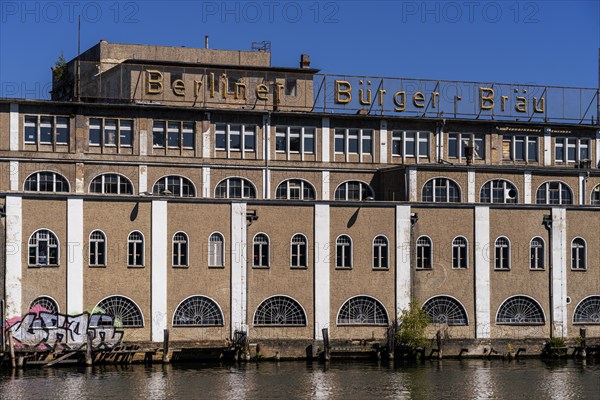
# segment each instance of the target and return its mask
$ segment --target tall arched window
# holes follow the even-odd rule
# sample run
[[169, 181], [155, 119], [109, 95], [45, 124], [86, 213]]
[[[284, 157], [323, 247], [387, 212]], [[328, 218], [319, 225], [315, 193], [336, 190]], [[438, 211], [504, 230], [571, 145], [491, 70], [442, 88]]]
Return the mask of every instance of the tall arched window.
[[594, 205], [600, 205], [600, 185], [598, 185], [594, 187], [591, 192], [591, 204]]
[[538, 189], [536, 196], [536, 204], [573, 204], [573, 199], [572, 192], [569, 186], [563, 182], [557, 181], [544, 182]]
[[423, 186], [422, 195], [422, 201], [427, 202], [461, 202], [460, 194], [460, 190], [457, 183], [450, 179], [446, 178], [435, 178], [430, 180]]
[[140, 308], [131, 300], [122, 296], [111, 296], [99, 302], [94, 309], [91, 317], [90, 318], [90, 327], [95, 327], [103, 325], [107, 322], [103, 317], [105, 315], [109, 317], [115, 327], [130, 328], [136, 328], [143, 327], [144, 323], [142, 314]]
[[132, 266], [139, 267], [144, 265], [144, 239], [142, 233], [137, 231], [129, 233], [128, 240], [128, 266]]
[[216, 302], [204, 296], [193, 296], [186, 299], [179, 304], [173, 316], [173, 326], [185, 327], [194, 326], [204, 327], [209, 326], [224, 326], [224, 321], [223, 314], [220, 308]]
[[572, 240], [571, 249], [571, 268], [574, 270], [586, 270], [587, 265], [586, 250], [586, 246], [585, 241], [581, 238], [576, 238]]
[[480, 202], [485, 203], [518, 203], [518, 197], [516, 187], [509, 181], [502, 179], [497, 179], [486, 182], [481, 189], [480, 194]]
[[352, 268], [352, 241], [350, 237], [346, 235], [342, 235], [337, 238], [336, 243], [336, 268]]
[[69, 183], [65, 177], [57, 173], [49, 171], [39, 171], [41, 172], [36, 172], [28, 176], [25, 181], [24, 189], [25, 191], [44, 192], [69, 192]]
[[530, 243], [530, 270], [545, 270], [545, 255], [544, 242], [542, 238], [538, 237], [534, 237]]
[[431, 324], [446, 324], [450, 326], [459, 326], [468, 324], [467, 314], [463, 305], [457, 300], [449, 296], [437, 296], [430, 299], [424, 304], [422, 308], [429, 316]]
[[430, 238], [425, 236], [422, 236], [417, 239], [416, 248], [416, 269], [432, 269], [432, 242]]
[[195, 197], [195, 191], [193, 183], [188, 179], [184, 177], [180, 176], [166, 176], [161, 178], [154, 184], [152, 192], [159, 195], [165, 195], [179, 197]]
[[106, 266], [106, 238], [103, 232], [99, 230], [94, 230], [96, 231], [91, 232], [89, 242], [89, 266]]
[[224, 240], [223, 236], [219, 233], [213, 233], [209, 238], [209, 248], [208, 255], [209, 259], [208, 264], [209, 267], [224, 267]]
[[382, 303], [376, 299], [369, 296], [356, 296], [346, 301], [339, 310], [337, 318], [337, 325], [388, 325], [388, 316], [385, 308]]
[[292, 237], [291, 244], [290, 255], [291, 253], [291, 267], [296, 268], [307, 268], [307, 241], [306, 237], [302, 234], [297, 234]]
[[279, 184], [276, 191], [276, 199], [301, 200], [315, 200], [316, 196], [314, 187], [308, 182], [304, 180], [300, 179], [289, 179]]
[[375, 198], [373, 192], [370, 186], [363, 182], [359, 181], [348, 181], [341, 184], [336, 188], [335, 195], [335, 200], [350, 201], [362, 201], [371, 199]]
[[452, 267], [456, 269], [464, 269], [468, 267], [468, 243], [466, 238], [459, 236], [454, 239], [452, 243]]
[[232, 177], [221, 181], [217, 186], [215, 192], [215, 197], [220, 198], [256, 198], [256, 190], [253, 184], [249, 181], [243, 178]]
[[103, 174], [94, 178], [90, 184], [90, 188], [89, 189], [90, 193], [112, 194], [125, 195], [129, 195], [133, 194], [133, 185], [129, 179], [119, 174], [110, 173], [112, 174]]
[[59, 266], [59, 244], [56, 236], [50, 230], [42, 229], [33, 233], [29, 239], [28, 252], [28, 266]]
[[510, 270], [510, 243], [507, 237], [498, 237], [495, 242], [495, 270]]
[[186, 233], [182, 232], [178, 232], [173, 236], [172, 249], [172, 254], [173, 266], [178, 267], [185, 267], [189, 265], [189, 259], [188, 255], [189, 247], [188, 237]]
[[544, 324], [545, 320], [542, 309], [538, 302], [533, 299], [526, 296], [514, 296], [504, 301], [497, 312], [496, 323], [501, 324], [524, 325], [537, 325]]
[[373, 269], [389, 269], [389, 260], [388, 241], [386, 237], [382, 235], [380, 235], [374, 238], [373, 245]]
[[300, 304], [289, 296], [272, 296], [265, 300], [258, 306], [254, 315], [253, 322], [255, 326], [306, 326], [307, 322], [306, 313]]
[[590, 296], [582, 300], [577, 306], [575, 310], [573, 319], [573, 323], [580, 324], [600, 324], [600, 295], [593, 295], [595, 296]]
[[254, 238], [253, 243], [253, 266], [261, 268], [269, 268], [269, 239], [267, 235], [262, 233], [258, 233]]

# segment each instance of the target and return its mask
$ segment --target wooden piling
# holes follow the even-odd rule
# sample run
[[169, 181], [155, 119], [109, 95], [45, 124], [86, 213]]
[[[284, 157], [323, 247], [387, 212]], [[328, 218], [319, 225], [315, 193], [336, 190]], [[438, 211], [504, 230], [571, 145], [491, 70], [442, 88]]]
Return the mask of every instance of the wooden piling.
[[330, 345], [329, 341], [328, 328], [323, 328], [322, 331], [324, 345], [324, 349], [323, 356], [325, 361], [331, 360], [330, 359]]
[[92, 366], [93, 361], [92, 360], [92, 340], [91, 336], [89, 332], [87, 332], [86, 335], [86, 351], [85, 360], [86, 366]]
[[11, 366], [14, 370], [16, 367], [16, 363], [15, 356], [13, 339], [11, 331], [8, 331], [8, 335], [9, 347], [11, 362]]
[[165, 329], [164, 332], [163, 349], [163, 353], [162, 362], [166, 364], [167, 363], [169, 363], [169, 359], [168, 355], [169, 349], [169, 333], [168, 329]]

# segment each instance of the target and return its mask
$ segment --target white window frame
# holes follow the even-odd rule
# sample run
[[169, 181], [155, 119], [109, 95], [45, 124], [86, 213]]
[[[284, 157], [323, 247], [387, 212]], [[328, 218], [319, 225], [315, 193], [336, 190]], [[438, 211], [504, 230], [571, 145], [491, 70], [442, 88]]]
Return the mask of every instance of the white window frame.
[[[579, 236], [572, 239], [571, 244], [571, 271], [586, 271], [588, 262], [587, 249], [587, 243], [585, 239]], [[582, 246], [578, 245], [575, 248], [575, 240], [580, 240], [583, 244]], [[576, 258], [573, 257], [573, 250], [578, 249], [576, 253]], [[583, 252], [583, 261], [581, 258], [581, 252]]]
[[[88, 143], [90, 147], [126, 148], [130, 149], [135, 145], [134, 124], [134, 120], [127, 118], [114, 118], [90, 117], [88, 123]], [[115, 121], [115, 143], [107, 143], [106, 138], [106, 129], [107, 121]], [[100, 130], [100, 143], [92, 143], [91, 138], [91, 130], [94, 128]], [[122, 132], [130, 131], [131, 144], [121, 144]], [[95, 124], [99, 121], [99, 125]], [[125, 125], [129, 122], [129, 126]]]
[[[257, 143], [257, 125], [253, 124], [247, 124], [239, 123], [241, 124], [218, 123], [215, 126], [215, 149], [219, 151], [226, 151], [229, 156], [229, 152], [253, 153], [257, 151], [258, 144]], [[233, 131], [235, 132], [239, 132], [240, 138], [240, 148], [231, 147], [232, 127], [238, 127], [239, 131]], [[252, 136], [254, 139], [254, 149], [246, 149], [246, 136]], [[217, 135], [225, 135], [225, 147], [217, 147]]]
[[[423, 185], [421, 195], [421, 201], [425, 201], [439, 203], [458, 203], [462, 202], [462, 191], [460, 185], [455, 181], [449, 178], [443, 177], [437, 177], [430, 179]], [[445, 196], [443, 200], [437, 200], [436, 189], [438, 188], [442, 188], [442, 185], [438, 185], [438, 180], [443, 180], [445, 188]], [[450, 194], [451, 184], [455, 185], [458, 192], [458, 201], [450, 201]], [[431, 181], [432, 187], [432, 200], [425, 200], [424, 195], [425, 189]]]
[[[70, 120], [68, 116], [54, 115], [34, 115], [26, 114], [23, 119], [23, 143], [29, 145], [50, 145], [65, 146], [69, 145], [71, 133], [70, 128]], [[51, 119], [50, 124], [50, 128], [52, 137], [50, 142], [42, 142], [41, 139], [42, 119]], [[33, 141], [27, 140], [26, 129], [32, 127], [36, 128], [35, 138]], [[59, 128], [66, 128], [66, 142], [62, 142], [57, 141]], [[28, 121], [28, 119], [32, 119], [35, 118], [35, 122]]]
[[[490, 204], [499, 204], [518, 203], [519, 196], [517, 188], [513, 183], [505, 179], [493, 179], [489, 180], [483, 184], [480, 190], [480, 202]], [[502, 184], [501, 191], [502, 189], [504, 194], [502, 202], [494, 201], [494, 184]], [[490, 200], [489, 202], [485, 202], [482, 200], [483, 192], [487, 185], [489, 185]], [[509, 190], [515, 190], [515, 197], [511, 199], [508, 195]]]
[[[308, 266], [308, 240], [306, 236], [302, 233], [295, 233], [292, 237], [290, 241], [290, 267], [296, 269], [306, 269]], [[297, 242], [293, 241], [297, 238], [302, 238], [303, 242]], [[294, 262], [294, 251], [296, 251], [296, 257], [297, 259], [295, 264]], [[303, 266], [301, 261], [303, 257], [305, 261]]]
[[[170, 179], [179, 179], [180, 194], [172, 193], [168, 196], [179, 197], [196, 197], [196, 188], [193, 182], [188, 178], [184, 176], [180, 175], [165, 175], [158, 179], [152, 186], [153, 190], [153, 194], [158, 195], [163, 195], [163, 193], [155, 193], [154, 190], [156, 186], [160, 181], [164, 181], [163, 183], [166, 191], [169, 186], [168, 181]], [[184, 196], [182, 188], [185, 184], [191, 188], [192, 192], [191, 196]]]
[[[292, 154], [300, 154], [303, 161], [305, 157], [303, 156], [316, 154], [317, 149], [316, 136], [316, 127], [294, 126], [275, 126], [276, 140], [275, 147], [276, 153], [286, 154], [286, 159], [289, 159]], [[291, 131], [298, 129], [299, 131], [298, 136], [300, 143], [300, 147], [299, 151], [294, 151], [290, 149], [291, 138], [297, 134]], [[313, 151], [309, 151], [305, 149], [305, 141], [308, 139], [312, 139], [313, 143]], [[279, 138], [283, 138], [285, 141], [285, 150], [277, 149], [277, 142]]]
[[[49, 229], [45, 228], [41, 228], [34, 231], [30, 236], [28, 242], [27, 252], [28, 266], [31, 267], [56, 267], [60, 266], [60, 242], [56, 233]], [[52, 248], [56, 248], [56, 264], [49, 264], [49, 256], [50, 250], [46, 256], [47, 263], [41, 263], [40, 254], [39, 249], [41, 240], [48, 243], [46, 245], [48, 249]], [[35, 247], [36, 251], [35, 260], [36, 262], [32, 264], [29, 259], [29, 255], [31, 247]], [[47, 232], [48, 236], [47, 238], [39, 238], [38, 235], [43, 232]], [[35, 235], [35, 245], [31, 245], [32, 238], [33, 240]]]
[[[532, 271], [544, 271], [546, 263], [546, 256], [545, 252], [546, 246], [545, 242], [543, 238], [539, 236], [535, 236], [530, 240], [529, 259], [529, 269]], [[541, 243], [541, 246], [534, 247], [533, 241], [538, 239]]]
[[[392, 149], [391, 147], [392, 156], [407, 158], [429, 158], [431, 150], [431, 132], [425, 131], [416, 131], [394, 130], [392, 132]], [[414, 151], [411, 155], [407, 150], [406, 142], [414, 142]], [[427, 153], [422, 155], [420, 145], [421, 143], [427, 143]], [[400, 150], [399, 154], [396, 150], [398, 146], [397, 143], [399, 143]]]
[[[335, 245], [336, 269], [353, 269], [353, 241], [351, 236], [346, 234], [342, 234], [336, 238]], [[342, 255], [341, 259], [342, 261], [341, 266], [338, 262], [338, 256], [340, 251], [340, 247], [344, 248], [349, 248], [349, 254], [348, 265], [346, 265], [346, 259], [344, 256], [344, 252], [342, 249]], [[348, 243], [344, 242], [345, 243], [340, 243], [340, 239], [344, 239], [349, 238]]]
[[[48, 193], [66, 193], [70, 192], [70, 184], [66, 177], [56, 172], [44, 170], [45, 171], [37, 171], [27, 176], [23, 184], [23, 191], [33, 192]], [[49, 173], [53, 174], [53, 191], [40, 191], [40, 173]], [[27, 181], [34, 175], [36, 175], [36, 183], [37, 189], [32, 191], [26, 189]], [[57, 176], [62, 178], [66, 184], [67, 190], [58, 192], [56, 190]]]
[[[334, 198], [338, 201], [366, 201], [370, 197], [374, 198], [374, 192], [371, 186], [366, 183], [362, 181], [356, 180], [349, 180], [343, 182], [337, 186], [334, 192]], [[348, 194], [349, 193], [348, 188], [348, 184], [354, 184], [358, 183], [360, 187], [359, 190], [359, 195], [360, 193], [359, 199], [349, 199]], [[336, 192], [344, 185], [344, 189], [345, 195], [343, 199], [337, 199]], [[369, 192], [365, 198], [363, 198], [363, 192], [365, 189]]]
[[[249, 180], [245, 178], [241, 177], [229, 177], [222, 180], [216, 185], [215, 190], [215, 198], [240, 198], [244, 199], [253, 198], [257, 198], [257, 190], [255, 185]], [[240, 189], [241, 187], [241, 197], [231, 197], [230, 192], [231, 185], [230, 184], [232, 179], [239, 179], [241, 182]], [[228, 195], [224, 197], [222, 196], [217, 196], [217, 191], [219, 187], [224, 181], [225, 183], [226, 191]], [[244, 189], [247, 183], [254, 191], [254, 197], [244, 197]]]
[[[572, 190], [569, 185], [561, 181], [555, 180], [551, 181], [547, 181], [541, 184], [536, 191], [536, 204], [556, 205], [571, 204], [575, 203], [574, 195]], [[559, 195], [559, 203], [550, 203], [550, 185], [554, 183], [558, 183], [559, 185], [558, 191]], [[570, 194], [571, 199], [571, 203], [565, 203], [563, 197], [563, 187], [567, 187], [566, 188]], [[538, 194], [540, 190], [545, 190], [545, 203], [538, 203]]]
[[[94, 229], [94, 230], [90, 232], [89, 239], [89, 245], [88, 258], [89, 266], [98, 267], [102, 267], [107, 266], [107, 259], [108, 261], [107, 252], [108, 247], [107, 244], [107, 235], [103, 231], [98, 229]], [[104, 263], [97, 263], [98, 258], [99, 250], [98, 252], [99, 243], [102, 243], [103, 247], [104, 257]], [[97, 233], [102, 234], [102, 240], [98, 239], [91, 236]], [[96, 260], [96, 263], [92, 263], [92, 251]]]
[[[102, 194], [115, 195], [134, 195], [135, 193], [133, 184], [131, 180], [125, 176], [121, 174], [112, 172], [107, 172], [96, 176], [91, 180], [88, 189], [88, 193]], [[117, 187], [118, 188], [117, 193], [105, 193], [105, 177], [113, 175], [118, 178]], [[94, 192], [91, 190], [93, 182], [100, 177], [101, 179], [101, 192]], [[131, 193], [121, 193], [121, 188], [122, 180], [124, 180], [130, 185], [131, 189]]]
[[[317, 199], [316, 191], [313, 185], [309, 182], [303, 179], [299, 178], [291, 178], [282, 181], [278, 184], [275, 193], [275, 198], [281, 200], [306, 200], [313, 201]], [[290, 183], [296, 183], [300, 183], [300, 191], [301, 195], [299, 199], [294, 198], [292, 199], [290, 195], [291, 194]], [[305, 199], [305, 194], [304, 192], [307, 187], [312, 190], [314, 197], [313, 199]], [[278, 197], [280, 187], [285, 184], [286, 186], [286, 197]]]
[[[457, 159], [461, 162], [467, 158], [464, 153], [466, 145], [474, 148], [473, 157], [474, 159], [481, 160], [485, 159], [485, 134], [477, 133], [453, 132], [449, 132], [447, 135], [448, 146], [447, 157], [453, 159]], [[451, 150], [454, 145], [455, 147], [456, 155], [451, 155]], [[477, 143], [481, 143], [480, 149], [481, 155], [477, 151]], [[450, 143], [455, 141], [455, 143]]]
[[[390, 261], [389, 242], [388, 238], [384, 235], [380, 234], [375, 236], [372, 243], [372, 270], [389, 270]], [[386, 243], [376, 243], [378, 238], [382, 238]], [[385, 261], [386, 267], [382, 266], [382, 261]]]
[[[556, 162], [568, 164], [569, 163], [575, 163], [583, 161], [587, 161], [591, 160], [591, 141], [589, 138], [567, 137], [556, 137], [555, 140], [555, 150], [554, 154]], [[569, 155], [569, 149], [574, 147], [575, 151], [575, 158], [570, 160]], [[582, 159], [581, 153], [583, 149], [587, 149], [588, 157]], [[560, 159], [557, 154], [559, 148], [563, 150], [564, 158]]]
[[[374, 152], [375, 140], [374, 129], [342, 128], [334, 128], [334, 154], [342, 154], [346, 156], [346, 161], [348, 161], [350, 155], [358, 155], [361, 161], [364, 154], [373, 156]], [[344, 142], [344, 150], [339, 152], [336, 146], [336, 139], [342, 139]], [[349, 151], [349, 144], [351, 140], [357, 140], [357, 151]], [[364, 151], [364, 140], [370, 137], [371, 147], [370, 151]]]
[[[224, 236], [221, 232], [215, 231], [210, 234], [208, 240], [208, 268], [223, 268], [225, 265], [225, 240]], [[221, 241], [213, 241], [212, 238], [217, 236]], [[219, 245], [216, 244], [219, 243]]]
[[[127, 263], [128, 267], [145, 267], [145, 238], [142, 232], [137, 230], [129, 232], [127, 239]], [[134, 244], [134, 262], [135, 260], [135, 254], [137, 254], [136, 250], [141, 245], [141, 264], [132, 264], [129, 262], [130, 256], [130, 244]], [[141, 240], [136, 239], [134, 240], [131, 239], [131, 234], [137, 233], [141, 236]]]
[[[539, 136], [517, 134], [506, 138], [506, 136], [503, 137], [503, 142], [510, 142], [510, 158], [504, 158], [504, 153], [502, 156], [503, 161], [522, 162], [538, 162], [540, 158], [539, 142], [540, 144]], [[524, 147], [524, 159], [516, 159], [516, 142], [523, 143]], [[535, 143], [535, 158], [532, 158], [529, 153], [529, 148], [531, 143]]]
[[[511, 243], [508, 237], [504, 236], [498, 236], [494, 242], [494, 270], [499, 271], [507, 271], [511, 270], [511, 256], [512, 254]], [[507, 257], [503, 257], [503, 251], [500, 252], [502, 256], [499, 260], [496, 253], [499, 248], [504, 248], [504, 246], [497, 244], [500, 239], [506, 240], [506, 247], [508, 252]], [[498, 266], [498, 262], [500, 259], [500, 266]]]
[[[415, 243], [415, 268], [418, 270], [433, 270], [433, 262], [434, 252], [433, 245], [434, 247], [433, 241], [429, 236], [425, 235], [420, 235], [417, 239]], [[424, 248], [429, 247], [429, 266], [424, 265], [423, 262], [419, 263], [419, 254], [420, 248]], [[422, 239], [426, 239], [428, 243], [428, 247], [419, 242]], [[421, 260], [425, 259], [421, 256]]]
[[[169, 149], [192, 150], [195, 148], [195, 125], [193, 121], [156, 120], [155, 120], [153, 122], [152, 134], [153, 148], [162, 149], [166, 148]], [[169, 124], [178, 124], [177, 133], [179, 140], [179, 146], [173, 146], [169, 145], [169, 131], [170, 133]], [[162, 137], [164, 145], [160, 145], [155, 144], [154, 139], [155, 134], [162, 134]], [[184, 143], [185, 142], [184, 138], [186, 134], [191, 134], [192, 142], [192, 146], [185, 146]]]
[[[464, 236], [456, 236], [452, 241], [452, 269], [463, 270], [469, 268], [469, 243], [468, 239]], [[464, 245], [456, 243], [456, 241], [461, 239], [464, 240]], [[461, 258], [461, 251], [464, 247], [464, 258]], [[459, 258], [456, 258], [455, 257], [455, 249], [457, 249], [458, 254]], [[465, 261], [464, 262], [464, 266], [461, 266], [461, 260]], [[458, 266], [455, 265], [455, 259], [456, 259]]]
[[[259, 232], [253, 237], [252, 246], [252, 256], [253, 254], [252, 263], [252, 267], [259, 269], [266, 269], [270, 268], [271, 261], [270, 258], [270, 244], [271, 240], [267, 234], [263, 232]], [[264, 236], [266, 239], [266, 243], [262, 242], [258, 243], [256, 238], [259, 236]], [[266, 265], [262, 264], [265, 248], [266, 246]], [[257, 244], [259, 246], [257, 255], [256, 248]], [[258, 258], [256, 257], [258, 254]]]
[[[190, 244], [189, 237], [186, 232], [182, 231], [178, 231], [173, 235], [172, 240], [172, 255], [171, 259], [173, 267], [184, 268], [189, 267], [190, 259]], [[184, 249], [186, 254], [185, 257], [185, 263], [182, 262], [182, 249]], [[184, 239], [178, 239], [177, 236], [179, 235], [183, 235]]]

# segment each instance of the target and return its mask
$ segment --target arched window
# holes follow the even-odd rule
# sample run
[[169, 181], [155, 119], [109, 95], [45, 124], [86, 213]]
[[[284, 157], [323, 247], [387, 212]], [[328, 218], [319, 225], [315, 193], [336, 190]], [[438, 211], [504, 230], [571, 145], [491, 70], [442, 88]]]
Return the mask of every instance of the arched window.
[[90, 184], [90, 188], [89, 189], [90, 193], [112, 194], [123, 195], [133, 195], [133, 185], [129, 179], [119, 174], [110, 173], [112, 174], [103, 174], [94, 178]]
[[306, 326], [307, 320], [305, 312], [301, 305], [293, 299], [287, 296], [274, 296], [265, 300], [258, 306], [254, 315], [253, 322], [255, 326]]
[[495, 269], [500, 270], [510, 270], [510, 243], [507, 237], [498, 237], [495, 242]]
[[296, 268], [307, 268], [307, 241], [306, 237], [302, 234], [297, 234], [292, 237], [291, 244], [291, 267]]
[[466, 238], [459, 236], [454, 239], [452, 243], [452, 267], [456, 269], [464, 269], [468, 267], [468, 243]]
[[33, 233], [29, 240], [28, 251], [28, 266], [59, 266], [59, 244], [57, 238], [50, 230], [42, 229]]
[[213, 233], [209, 238], [209, 248], [208, 255], [209, 259], [208, 264], [209, 267], [224, 267], [224, 240], [223, 236], [219, 233]]
[[425, 236], [422, 236], [417, 239], [416, 250], [416, 269], [432, 269], [432, 242], [430, 238]]
[[381, 302], [369, 296], [356, 296], [346, 301], [339, 310], [337, 318], [337, 325], [388, 325], [388, 317], [386, 309]]
[[585, 241], [581, 238], [576, 238], [572, 240], [571, 249], [571, 268], [574, 270], [586, 270], [586, 246]]
[[591, 204], [594, 205], [600, 205], [600, 185], [596, 185], [591, 192]]
[[94, 230], [96, 231], [91, 232], [89, 242], [89, 266], [106, 266], [106, 238], [103, 232], [99, 230]]
[[177, 232], [173, 237], [172, 250], [173, 266], [178, 267], [184, 267], [188, 266], [188, 248], [189, 250], [188, 236], [183, 232]]
[[460, 194], [460, 190], [457, 183], [450, 179], [446, 178], [435, 178], [430, 180], [423, 186], [422, 195], [422, 201], [427, 202], [461, 202]]
[[301, 200], [315, 200], [316, 196], [314, 187], [308, 182], [304, 180], [300, 179], [289, 179], [279, 184], [276, 191], [276, 199]]
[[437, 296], [426, 301], [422, 308], [429, 316], [431, 324], [446, 324], [450, 326], [459, 326], [468, 325], [468, 320], [466, 311], [462, 304], [457, 300], [448, 296]]
[[24, 189], [25, 191], [44, 192], [69, 192], [69, 183], [65, 177], [57, 173], [49, 171], [39, 171], [41, 172], [36, 172], [28, 176], [25, 181]]
[[134, 231], [129, 234], [128, 239], [128, 266], [133, 266], [138, 267], [144, 265], [144, 239], [142, 234], [138, 231]]
[[223, 180], [217, 185], [215, 193], [215, 197], [220, 198], [256, 198], [256, 190], [253, 184], [249, 181], [243, 178], [234, 178], [236, 177]]
[[30, 304], [29, 311], [31, 313], [35, 313], [36, 317], [33, 321], [31, 327], [35, 329], [54, 328], [58, 328], [58, 316], [59, 308], [57, 302], [53, 299], [47, 296], [42, 296], [37, 298]]
[[370, 186], [363, 182], [359, 181], [348, 181], [341, 184], [336, 188], [335, 195], [335, 200], [350, 201], [359, 201], [370, 200], [374, 198], [373, 192]]
[[518, 197], [516, 187], [509, 181], [501, 179], [497, 179], [486, 182], [481, 189], [480, 194], [480, 202], [485, 203], [518, 203]]
[[342, 235], [337, 238], [336, 243], [336, 268], [352, 268], [352, 241], [350, 237], [346, 235]]
[[184, 177], [180, 176], [166, 176], [161, 178], [154, 184], [152, 192], [159, 195], [165, 195], [179, 197], [195, 197], [195, 191], [193, 183], [188, 179]]
[[269, 268], [269, 239], [267, 235], [262, 233], [258, 233], [254, 238], [253, 243], [253, 266], [261, 268]]
[[373, 245], [373, 269], [389, 269], [389, 261], [388, 241], [386, 237], [382, 235], [380, 235], [374, 238]]
[[573, 204], [573, 199], [572, 192], [569, 186], [563, 182], [557, 181], [544, 182], [538, 189], [536, 197], [536, 204]]
[[542, 309], [538, 302], [526, 296], [514, 296], [504, 301], [500, 307], [497, 314], [496, 321], [497, 324], [528, 325], [535, 325], [544, 324], [545, 320]]
[[574, 313], [573, 322], [579, 324], [600, 324], [600, 298], [599, 294], [594, 296], [590, 296], [581, 301], [577, 306]]
[[186, 299], [179, 304], [173, 316], [173, 326], [185, 327], [188, 326], [224, 326], [224, 321], [223, 314], [218, 304], [208, 297], [202, 296], [193, 296]]
[[95, 327], [106, 324], [105, 315], [112, 319], [112, 323], [115, 327], [130, 328], [136, 328], [143, 327], [144, 323], [142, 314], [140, 308], [131, 300], [122, 296], [111, 296], [100, 301], [93, 310], [93, 314], [90, 318], [90, 326]]
[[545, 247], [543, 239], [539, 237], [534, 237], [530, 243], [530, 270], [545, 270]]

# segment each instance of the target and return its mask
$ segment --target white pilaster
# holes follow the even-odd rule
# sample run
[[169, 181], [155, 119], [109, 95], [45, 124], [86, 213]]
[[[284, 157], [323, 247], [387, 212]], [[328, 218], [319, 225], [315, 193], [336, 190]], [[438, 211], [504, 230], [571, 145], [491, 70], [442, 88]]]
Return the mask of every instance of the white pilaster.
[[490, 332], [491, 321], [490, 312], [490, 228], [489, 207], [484, 207], [476, 206], [474, 211], [475, 213], [475, 255], [474, 259], [475, 265], [475, 308], [476, 338], [490, 338]]
[[322, 201], [326, 201], [330, 200], [330, 172], [326, 170], [323, 170], [322, 173]]
[[210, 124], [207, 124], [207, 130], [203, 131], [202, 134], [202, 157], [205, 158], [211, 158], [211, 139]]
[[321, 149], [322, 153], [321, 157], [323, 162], [330, 162], [330, 143], [331, 139], [330, 132], [330, 119], [325, 117], [326, 118], [322, 118], [321, 141]]
[[147, 131], [145, 130], [140, 130], [139, 133], [139, 148], [140, 156], [146, 156], [148, 152], [148, 138]]
[[85, 167], [84, 163], [76, 163], [75, 189], [75, 193], [81, 194], [85, 193], [85, 179], [84, 181], [85, 173]]
[[408, 190], [407, 190], [409, 197], [408, 201], [414, 202], [418, 201], [417, 192], [417, 172], [416, 168], [412, 167], [407, 167], [408, 177]]
[[22, 198], [19, 196], [6, 196], [6, 266], [5, 285], [6, 307], [6, 317], [9, 318], [22, 315], [22, 288], [21, 284], [22, 272], [23, 233], [22, 230]]
[[315, 340], [323, 340], [322, 329], [329, 327], [330, 321], [330, 254], [332, 250], [330, 240], [330, 210], [329, 205], [321, 204], [316, 204], [314, 211], [314, 235], [315, 239], [314, 248], [314, 291], [315, 306], [314, 317], [314, 336]]
[[550, 166], [552, 163], [552, 138], [550, 128], [546, 128], [544, 132], [543, 140], [544, 150], [544, 166]]
[[388, 141], [387, 120], [380, 120], [380, 133], [379, 137], [380, 143], [380, 163], [385, 164], [388, 162]]
[[9, 129], [9, 149], [12, 151], [19, 151], [19, 104], [15, 103], [11, 103], [10, 106]]
[[440, 160], [444, 159], [444, 141], [445, 133], [440, 129], [439, 133], [435, 136], [437, 136], [436, 144], [437, 143], [436, 162], [440, 162]]
[[271, 159], [271, 129], [270, 118], [268, 115], [264, 115], [263, 118], [263, 128], [264, 150], [264, 159], [268, 161]]
[[139, 165], [138, 172], [138, 184], [139, 186], [138, 193], [148, 192], [148, 184], [147, 179], [148, 181], [147, 172], [147, 165]]
[[151, 246], [151, 302], [152, 324], [151, 336], [153, 342], [159, 342], [163, 340], [164, 334], [164, 329], [168, 328], [167, 305], [167, 273], [169, 240], [167, 236], [168, 216], [167, 202], [163, 200], [153, 200], [152, 205]]
[[559, 207], [552, 207], [552, 214], [552, 287], [553, 295], [552, 302], [553, 328], [555, 337], [566, 337], [568, 320], [567, 317], [567, 305], [566, 301], [567, 295], [567, 265], [570, 258], [570, 253], [567, 241], [566, 222], [566, 209]]
[[211, 194], [211, 171], [210, 167], [202, 167], [202, 190], [201, 197], [208, 198], [212, 197]]
[[532, 177], [531, 172], [525, 170], [524, 175], [524, 193], [523, 200], [524, 204], [532, 204]]
[[20, 181], [19, 176], [19, 162], [17, 161], [10, 161], [9, 164], [9, 174], [10, 190], [13, 191], [18, 191], [20, 190], [19, 185]]
[[264, 199], [270, 199], [271, 197], [271, 171], [270, 169], [266, 169], [262, 172], [264, 172], [263, 177]]
[[410, 233], [411, 229], [411, 210], [410, 206], [396, 206], [396, 240], [395, 247], [396, 269], [396, 281], [395, 285], [396, 299], [396, 303], [395, 318], [399, 315], [402, 309], [408, 309], [411, 299], [411, 264], [410, 260], [411, 242], [411, 237]]
[[247, 331], [247, 275], [246, 270], [247, 254], [247, 230], [246, 217], [247, 207], [246, 203], [232, 203], [231, 208], [231, 268], [231, 337], [233, 337], [235, 330]]
[[595, 158], [593, 162], [593, 166], [596, 166], [600, 165], [600, 130], [597, 130], [595, 136]]
[[580, 173], [579, 176], [579, 186], [578, 190], [579, 194], [579, 204], [581, 205], [585, 204], [586, 182], [587, 174], [585, 173]]
[[84, 239], [83, 214], [83, 199], [67, 199], [67, 206], [67, 292], [66, 296], [67, 300], [67, 314], [78, 314], [83, 312], [84, 306], [83, 301], [84, 279], [84, 251], [85, 243]]
[[471, 169], [470, 168], [467, 172], [467, 176], [468, 180], [467, 185], [467, 202], [470, 203], [475, 203], [476, 201], [476, 197], [475, 176], [475, 170]]

